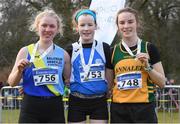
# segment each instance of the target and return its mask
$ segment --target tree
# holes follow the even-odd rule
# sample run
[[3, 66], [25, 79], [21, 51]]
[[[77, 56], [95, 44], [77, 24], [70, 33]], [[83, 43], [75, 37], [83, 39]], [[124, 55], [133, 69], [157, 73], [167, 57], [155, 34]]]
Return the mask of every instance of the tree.
[[[72, 25], [72, 16], [75, 11], [83, 6], [89, 6], [91, 1], [92, 0], [0, 0], [0, 12], [2, 13], [0, 16], [0, 30], [1, 28], [0, 37], [0, 58], [0, 67], [11, 67], [14, 62], [17, 53], [21, 47], [29, 44], [38, 40], [36, 34], [28, 30], [29, 26], [29, 22], [34, 16], [37, 12], [42, 10], [47, 7], [54, 9], [56, 13], [60, 14], [63, 18], [64, 28], [64, 36], [56, 36], [55, 42], [59, 45], [63, 47], [77, 40], [79, 36], [74, 33]], [[176, 78], [180, 72], [180, 65], [176, 63], [180, 63], [180, 57], [179, 53], [180, 41], [179, 43], [180, 35], [180, 1], [178, 0], [127, 0], [126, 5], [134, 8], [138, 10], [141, 16], [143, 24], [141, 32], [141, 37], [146, 40], [153, 43], [157, 46], [159, 50], [161, 55], [161, 59], [165, 69], [166, 74], [175, 75]], [[119, 37], [116, 37], [113, 43], [114, 44], [119, 41]]]

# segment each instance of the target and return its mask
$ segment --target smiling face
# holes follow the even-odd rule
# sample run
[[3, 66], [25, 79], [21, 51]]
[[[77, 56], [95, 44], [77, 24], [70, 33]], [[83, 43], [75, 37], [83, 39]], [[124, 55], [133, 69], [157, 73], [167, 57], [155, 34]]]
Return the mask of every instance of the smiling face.
[[83, 43], [89, 43], [93, 42], [94, 38], [94, 34], [96, 29], [96, 26], [94, 18], [90, 15], [86, 14], [83, 15], [82, 15], [78, 18], [77, 27], [77, 31], [78, 31]]
[[48, 43], [46, 42], [52, 42], [54, 38], [58, 32], [58, 27], [57, 20], [53, 17], [49, 16], [45, 16], [43, 17], [39, 20], [38, 29], [38, 33], [40, 37], [40, 41]]
[[117, 18], [117, 23], [119, 31], [122, 36], [123, 39], [130, 39], [134, 37], [137, 37], [137, 30], [138, 22], [134, 14], [130, 12], [123, 12], [119, 14]]

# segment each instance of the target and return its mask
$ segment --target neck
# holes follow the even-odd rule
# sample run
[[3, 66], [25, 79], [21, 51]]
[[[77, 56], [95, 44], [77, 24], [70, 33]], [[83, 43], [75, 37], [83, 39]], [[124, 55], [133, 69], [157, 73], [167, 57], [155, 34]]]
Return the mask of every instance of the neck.
[[45, 50], [50, 47], [53, 42], [52, 41], [48, 42], [38, 41], [39, 45], [38, 47], [40, 48], [38, 49]]
[[137, 35], [136, 37], [130, 38], [123, 38], [122, 40], [126, 43], [128, 47], [132, 47], [136, 45], [137, 45], [138, 39]]
[[80, 42], [83, 44], [89, 44], [94, 42], [94, 39], [88, 40], [82, 40], [80, 37]]

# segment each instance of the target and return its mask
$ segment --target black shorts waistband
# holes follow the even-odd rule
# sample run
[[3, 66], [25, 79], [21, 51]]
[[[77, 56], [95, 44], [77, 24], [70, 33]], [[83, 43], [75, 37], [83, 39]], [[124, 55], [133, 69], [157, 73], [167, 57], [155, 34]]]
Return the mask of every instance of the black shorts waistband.
[[86, 99], [90, 99], [101, 98], [107, 95], [106, 94], [106, 93], [101, 94], [87, 95], [77, 92], [72, 92], [71, 95], [72, 95], [79, 98]]
[[24, 94], [25, 96], [37, 99], [45, 99], [43, 100], [48, 99], [49, 99], [62, 98], [61, 94], [60, 96], [34, 96], [26, 94]]

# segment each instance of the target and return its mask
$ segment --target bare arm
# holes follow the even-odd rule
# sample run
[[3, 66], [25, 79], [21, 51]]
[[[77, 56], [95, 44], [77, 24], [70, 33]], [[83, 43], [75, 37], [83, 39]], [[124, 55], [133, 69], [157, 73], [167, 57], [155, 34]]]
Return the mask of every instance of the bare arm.
[[151, 66], [153, 66], [153, 70], [149, 72], [148, 72], [150, 77], [153, 81], [154, 83], [155, 81], [155, 85], [156, 84], [161, 88], [163, 88], [165, 85], [166, 80], [164, 72], [163, 67], [161, 62], [159, 62], [153, 65]]
[[106, 71], [105, 75], [108, 85], [108, 95], [107, 93], [108, 97], [111, 97], [111, 92], [113, 87], [113, 83], [114, 75], [113, 69], [110, 69], [106, 68]]
[[68, 53], [65, 51], [64, 54], [64, 58], [65, 62], [63, 74], [65, 81], [66, 85], [69, 85], [70, 81], [71, 67], [70, 57]]
[[[162, 64], [160, 63], [162, 62], [157, 62], [159, 63], [154, 63], [156, 64], [152, 65], [153, 66], [153, 70], [152, 70], [149, 72], [148, 73], [153, 82], [161, 88], [163, 88], [165, 85], [166, 80]], [[138, 53], [140, 54], [136, 55], [136, 59], [137, 57], [140, 61], [145, 63], [145, 67], [146, 67], [150, 66], [148, 62], [149, 56], [147, 53]]]
[[8, 82], [10, 86], [14, 86], [18, 85], [18, 84], [20, 81], [22, 77], [22, 73], [25, 68], [25, 67], [29, 65], [29, 61], [26, 59], [27, 55], [27, 48], [25, 47], [23, 47], [19, 52], [16, 58], [16, 60], [13, 68], [8, 78]]

